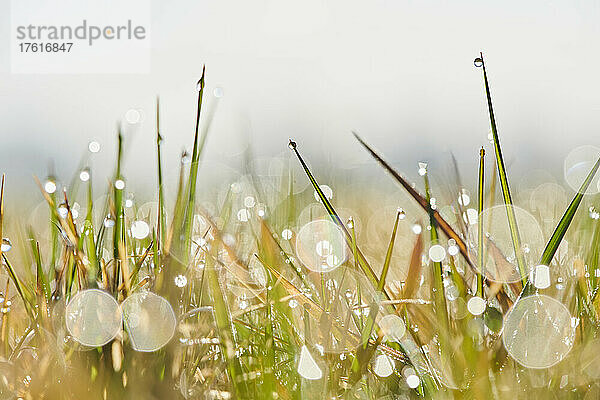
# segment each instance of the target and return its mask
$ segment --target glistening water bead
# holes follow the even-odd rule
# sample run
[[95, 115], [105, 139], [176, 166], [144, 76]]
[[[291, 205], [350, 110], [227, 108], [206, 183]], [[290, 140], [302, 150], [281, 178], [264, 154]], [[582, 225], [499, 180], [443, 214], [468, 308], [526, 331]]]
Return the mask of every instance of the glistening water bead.
[[479, 67], [478, 68], [482, 66], [483, 64], [483, 59], [479, 57], [478, 57], [474, 59], [474, 63], [475, 67]]

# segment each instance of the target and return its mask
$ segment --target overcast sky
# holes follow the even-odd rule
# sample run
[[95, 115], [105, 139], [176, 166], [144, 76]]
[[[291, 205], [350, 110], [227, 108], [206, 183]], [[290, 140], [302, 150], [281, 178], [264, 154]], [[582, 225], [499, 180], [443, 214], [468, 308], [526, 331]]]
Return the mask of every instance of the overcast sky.
[[404, 1], [273, 0], [251, 1], [153, 1], [151, 35], [151, 74], [12, 75], [8, 58], [9, 1], [0, 0], [0, 171], [7, 172], [11, 180], [29, 180], [32, 174], [44, 175], [51, 159], [62, 177], [72, 173], [92, 137], [104, 146], [93, 166], [112, 168], [115, 126], [129, 108], [141, 109], [145, 118], [137, 130], [127, 129], [127, 175], [150, 179], [154, 172], [154, 96], [161, 95], [166, 164], [172, 168], [182, 147], [191, 147], [194, 122], [195, 84], [205, 63], [209, 103], [215, 104], [212, 88], [221, 87], [225, 95], [219, 100], [207, 148], [209, 159], [239, 162], [239, 155], [251, 142], [254, 152], [266, 156], [287, 152], [287, 137], [295, 138], [307, 159], [329, 161], [333, 165], [359, 166], [369, 159], [349, 134], [355, 129], [403, 169], [412, 169], [418, 160], [429, 160], [433, 166], [445, 164], [451, 150], [465, 167], [476, 166], [477, 149], [485, 143], [489, 125], [480, 72], [472, 63], [480, 50], [485, 53], [504, 151], [516, 171], [531, 165], [560, 172], [563, 159], [571, 148], [584, 144], [598, 144], [600, 116], [599, 3], [591, 1]]

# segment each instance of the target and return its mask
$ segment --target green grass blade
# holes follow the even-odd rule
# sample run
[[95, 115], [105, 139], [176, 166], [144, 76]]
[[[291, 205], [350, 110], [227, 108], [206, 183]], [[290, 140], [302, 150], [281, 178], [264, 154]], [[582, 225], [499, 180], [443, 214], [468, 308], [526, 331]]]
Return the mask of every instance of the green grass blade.
[[489, 115], [494, 145], [495, 154], [498, 168], [498, 172], [501, 185], [502, 193], [506, 207], [507, 217], [514, 249], [520, 274], [523, 285], [525, 286], [527, 279], [527, 273], [525, 260], [521, 245], [521, 239], [519, 233], [516, 217], [514, 213], [513, 204], [506, 170], [502, 154], [494, 113], [485, 64], [482, 53], [480, 53], [480, 59], [482, 68]]
[[200, 118], [201, 114], [203, 97], [203, 93], [205, 85], [205, 67], [203, 67], [202, 74], [197, 84], [198, 90], [197, 112], [196, 117], [195, 132], [193, 149], [190, 167], [189, 178], [187, 189], [188, 201], [187, 205], [183, 230], [184, 232], [184, 259], [186, 262], [189, 257], [189, 251], [191, 244], [191, 236], [192, 232], [197, 180], [200, 154], [205, 141], [206, 135], [199, 137]]
[[[482, 218], [478, 218], [478, 261], [479, 273], [477, 276], [477, 295], [482, 298], [483, 295], [483, 282], [484, 256], [484, 222]], [[483, 147], [480, 150], [479, 176], [478, 183], [478, 216], [480, 216], [483, 211], [484, 203], [484, 163], [485, 151]]]
[[157, 228], [159, 240], [156, 242], [161, 247], [165, 242], [166, 222], [165, 211], [165, 204], [162, 169], [161, 149], [162, 137], [160, 134], [160, 104], [158, 96], [156, 102], [156, 135], [157, 157], [157, 166], [158, 188], [158, 228]]
[[570, 225], [586, 191], [594, 177], [600, 166], [600, 159], [598, 159], [582, 184], [579, 190], [572, 200], [555, 229], [545, 248], [540, 260], [540, 264], [549, 265], [553, 258], [569, 226]]
[[385, 283], [389, 268], [392, 256], [398, 225], [402, 211], [398, 210], [390, 240], [386, 254], [381, 275], [379, 279], [378, 291], [382, 292], [385, 286]]

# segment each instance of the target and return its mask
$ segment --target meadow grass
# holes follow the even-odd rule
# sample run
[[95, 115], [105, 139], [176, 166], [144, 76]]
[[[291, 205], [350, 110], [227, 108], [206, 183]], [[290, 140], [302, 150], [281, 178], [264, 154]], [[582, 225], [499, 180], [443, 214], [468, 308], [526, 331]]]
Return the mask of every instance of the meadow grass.
[[[481, 68], [490, 121], [494, 168], [486, 170], [484, 147], [479, 152], [474, 207], [455, 167], [456, 182], [444, 197], [442, 188], [431, 184], [436, 172], [419, 162], [420, 182], [410, 182], [356, 132], [354, 137], [390, 177], [384, 187], [359, 189], [329, 182], [336, 192], [319, 181], [320, 170], [308, 168], [299, 143], [289, 140], [290, 158], [303, 171], [289, 165], [268, 176], [254, 172], [251, 159], [245, 173], [222, 183], [220, 187], [201, 187], [202, 155], [208, 131], [201, 124], [205, 85], [204, 69], [198, 84], [197, 112], [192, 153], [182, 155], [174, 193], [165, 190], [158, 99], [156, 106], [156, 195], [144, 203], [128, 193], [126, 173], [122, 168], [124, 136], [118, 131], [115, 170], [105, 195], [94, 201], [91, 170], [84, 165], [65, 186], [51, 176], [38, 184], [45, 207], [41, 224], [33, 225], [21, 212], [3, 204], [10, 180], [2, 176], [0, 191], [0, 238], [10, 225], [11, 236], [2, 241], [0, 361], [0, 394], [1, 398], [46, 399], [117, 398], [276, 399], [547, 398], [593, 399], [600, 396], [600, 351], [598, 311], [600, 215], [593, 206], [594, 196], [583, 196], [594, 184], [600, 159], [594, 161], [565, 210], [552, 208], [568, 193], [559, 185], [540, 182], [521, 193], [511, 191], [496, 124], [483, 54], [474, 61]], [[78, 296], [97, 288], [120, 304], [117, 332], [100, 346], [83, 342], [80, 334], [108, 326], [113, 315], [103, 315], [104, 308], [73, 312]], [[148, 292], [154, 292], [171, 305], [127, 320], [127, 303]], [[88, 311], [101, 325], [75, 331], [69, 323]], [[164, 344], [144, 350], [137, 327], [151, 340], [167, 334]], [[161, 330], [172, 308], [176, 321], [172, 337]], [[533, 202], [541, 193], [551, 205]]]

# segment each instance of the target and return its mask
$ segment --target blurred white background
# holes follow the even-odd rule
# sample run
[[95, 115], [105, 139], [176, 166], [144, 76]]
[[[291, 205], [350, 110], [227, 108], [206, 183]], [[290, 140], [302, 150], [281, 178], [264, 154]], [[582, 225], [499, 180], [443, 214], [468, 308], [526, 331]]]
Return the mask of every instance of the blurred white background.
[[[8, 58], [9, 3], [3, 0], [0, 5], [0, 171], [8, 173], [9, 184], [30, 183], [32, 173], [44, 177], [51, 160], [59, 177], [70, 177], [92, 138], [102, 143], [93, 167], [112, 172], [117, 121], [123, 121], [127, 109], [141, 109], [144, 120], [136, 127], [125, 125], [127, 151], [125, 165], [128, 177], [136, 177], [138, 185], [153, 182], [155, 170], [154, 97], [161, 95], [165, 163], [173, 175], [181, 149], [192, 145], [195, 110], [195, 83], [206, 63], [207, 101], [216, 110], [207, 148], [207, 158], [240, 164], [240, 155], [250, 144], [254, 153], [264, 157], [287, 152], [287, 137], [295, 138], [306, 158], [340, 167], [357, 167], [371, 162], [349, 133], [355, 129], [403, 170], [414, 170], [417, 160], [429, 160], [432, 168], [446, 166], [450, 151], [455, 154], [461, 166], [476, 167], [478, 147], [487, 143], [489, 125], [480, 70], [472, 65], [480, 50], [485, 53], [504, 154], [514, 172], [537, 167], [560, 174], [563, 159], [570, 149], [583, 144], [598, 144], [600, 47], [599, 3], [592, 1], [408, 1], [270, 0], [248, 1], [154, 1], [152, 5], [152, 73], [143, 75], [12, 75]], [[224, 94], [217, 107], [212, 89], [220, 86]], [[473, 171], [465, 168], [469, 181]]]

